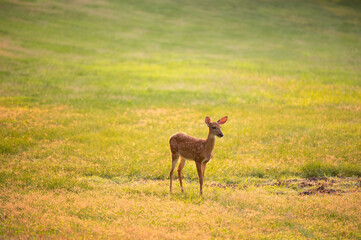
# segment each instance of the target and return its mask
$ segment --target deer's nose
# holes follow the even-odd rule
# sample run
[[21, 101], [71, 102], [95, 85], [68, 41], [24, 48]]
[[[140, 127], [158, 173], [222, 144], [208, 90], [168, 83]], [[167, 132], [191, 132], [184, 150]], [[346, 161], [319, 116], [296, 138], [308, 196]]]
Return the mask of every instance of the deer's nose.
[[221, 133], [218, 135], [221, 139], [223, 136], [223, 134]]

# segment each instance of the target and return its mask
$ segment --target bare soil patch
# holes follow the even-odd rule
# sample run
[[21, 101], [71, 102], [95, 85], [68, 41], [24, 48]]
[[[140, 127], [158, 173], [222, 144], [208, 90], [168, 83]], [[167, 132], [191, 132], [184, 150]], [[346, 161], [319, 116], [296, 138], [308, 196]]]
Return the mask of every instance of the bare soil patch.
[[339, 194], [344, 193], [348, 192], [340, 189], [338, 189], [326, 188], [325, 185], [320, 185], [319, 187], [315, 189], [311, 189], [304, 191], [301, 192], [300, 195], [311, 195], [319, 193], [322, 194], [334, 194], [341, 195]]
[[[341, 178], [314, 177], [306, 179], [293, 179], [269, 181], [264, 182], [255, 184], [256, 187], [272, 186], [290, 188], [299, 191], [298, 195], [309, 195], [322, 194], [339, 195], [351, 192], [359, 191], [361, 188], [361, 178]], [[244, 184], [230, 184], [212, 183], [207, 186], [225, 189], [229, 188], [234, 189], [247, 188], [248, 186]]]

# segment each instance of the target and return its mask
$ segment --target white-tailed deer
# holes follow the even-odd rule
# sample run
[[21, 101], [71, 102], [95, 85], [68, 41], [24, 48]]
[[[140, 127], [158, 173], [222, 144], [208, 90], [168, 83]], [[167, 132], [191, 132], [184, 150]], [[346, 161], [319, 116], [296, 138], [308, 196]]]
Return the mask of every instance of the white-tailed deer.
[[204, 174], [206, 165], [211, 159], [213, 155], [213, 151], [215, 144], [215, 136], [222, 138], [223, 134], [220, 129], [222, 124], [226, 123], [228, 117], [226, 116], [220, 119], [216, 122], [212, 122], [208, 116], [205, 118], [205, 122], [209, 128], [209, 131], [207, 139], [201, 139], [195, 138], [184, 133], [179, 133], [172, 135], [169, 141], [172, 158], [172, 165], [169, 178], [170, 178], [170, 192], [172, 192], [172, 182], [174, 170], [176, 166], [177, 162], [180, 156], [181, 160], [178, 169], [178, 175], [182, 192], [183, 192], [182, 177], [182, 170], [185, 165], [186, 160], [191, 160], [195, 161], [197, 169], [199, 179], [200, 187], [200, 192], [201, 196], [203, 193], [202, 189], [203, 185]]

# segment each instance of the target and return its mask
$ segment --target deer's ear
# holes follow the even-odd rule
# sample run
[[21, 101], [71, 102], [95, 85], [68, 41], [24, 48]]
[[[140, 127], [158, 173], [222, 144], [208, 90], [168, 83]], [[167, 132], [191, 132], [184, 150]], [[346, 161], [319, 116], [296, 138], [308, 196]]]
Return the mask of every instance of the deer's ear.
[[208, 116], [206, 116], [205, 121], [206, 124], [209, 125], [211, 120]]
[[216, 122], [221, 125], [227, 122], [228, 118], [228, 116], [224, 116], [226, 117], [223, 117]]

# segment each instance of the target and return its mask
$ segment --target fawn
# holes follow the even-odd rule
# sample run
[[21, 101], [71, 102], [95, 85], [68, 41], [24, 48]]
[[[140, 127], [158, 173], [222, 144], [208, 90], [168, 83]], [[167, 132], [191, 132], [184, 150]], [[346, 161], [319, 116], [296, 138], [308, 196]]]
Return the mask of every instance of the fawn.
[[222, 124], [226, 123], [228, 117], [226, 116], [220, 119], [216, 122], [211, 122], [211, 120], [208, 116], [205, 118], [205, 122], [209, 128], [209, 131], [207, 139], [201, 139], [195, 138], [184, 133], [177, 133], [171, 136], [169, 141], [172, 158], [172, 165], [169, 177], [170, 179], [170, 192], [172, 192], [172, 182], [174, 170], [177, 163], [179, 156], [181, 160], [177, 170], [181, 188], [182, 193], [183, 192], [182, 177], [182, 170], [185, 165], [186, 160], [191, 160], [195, 161], [197, 169], [199, 179], [200, 187], [200, 196], [204, 193], [202, 191], [204, 175], [206, 164], [210, 161], [213, 156], [213, 151], [215, 144], [215, 136], [222, 138], [223, 134], [220, 129]]

